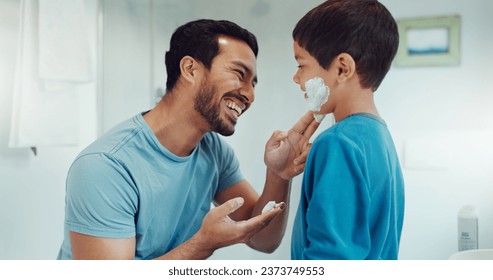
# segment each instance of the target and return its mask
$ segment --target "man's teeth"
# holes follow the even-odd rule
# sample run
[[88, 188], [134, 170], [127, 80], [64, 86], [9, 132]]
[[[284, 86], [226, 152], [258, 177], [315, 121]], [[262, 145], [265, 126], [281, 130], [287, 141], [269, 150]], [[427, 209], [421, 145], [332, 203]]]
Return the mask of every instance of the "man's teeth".
[[236, 111], [239, 114], [237, 115], [241, 115], [242, 111], [242, 109], [235, 103], [231, 101], [227, 101], [226, 104], [227, 107], [231, 109]]

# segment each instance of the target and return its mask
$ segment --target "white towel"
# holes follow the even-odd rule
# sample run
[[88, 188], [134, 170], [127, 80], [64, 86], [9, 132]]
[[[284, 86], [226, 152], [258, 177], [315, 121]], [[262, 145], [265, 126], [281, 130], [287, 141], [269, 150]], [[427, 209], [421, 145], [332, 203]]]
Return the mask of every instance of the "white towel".
[[88, 25], [86, 21], [83, 0], [39, 0], [39, 74], [42, 79], [49, 80], [75, 82], [87, 82], [92, 80], [92, 67], [91, 62], [92, 56], [90, 50], [89, 33], [87, 29]]
[[[13, 108], [9, 147], [29, 147], [67, 145], [74, 145], [78, 144], [79, 123], [78, 104], [77, 95], [79, 83], [92, 81], [92, 52], [89, 41], [88, 31], [80, 31], [88, 27], [84, 20], [84, 14], [83, 3], [78, 0], [62, 1], [58, 0], [39, 0], [39, 8], [37, 0], [21, 0], [20, 23], [20, 32], [18, 48], [13, 101]], [[76, 19], [80, 20], [79, 24], [72, 22]], [[71, 6], [62, 12], [64, 6]], [[58, 16], [68, 22], [62, 22]], [[68, 30], [72, 30], [73, 34], [69, 34]], [[69, 10], [71, 15], [65, 14]]]

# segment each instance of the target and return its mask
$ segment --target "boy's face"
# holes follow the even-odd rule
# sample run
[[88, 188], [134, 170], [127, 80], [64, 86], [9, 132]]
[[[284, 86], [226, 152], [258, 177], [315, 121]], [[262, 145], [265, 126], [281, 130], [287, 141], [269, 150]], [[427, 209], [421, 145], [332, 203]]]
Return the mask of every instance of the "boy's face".
[[[332, 89], [331, 85], [333, 85], [334, 81], [331, 81], [331, 69], [326, 69], [322, 68], [316, 59], [308, 52], [303, 48], [295, 41], [294, 44], [294, 55], [296, 60], [298, 64], [298, 69], [293, 78], [294, 82], [300, 85], [302, 91], [305, 92], [306, 90], [305, 85], [306, 81], [316, 77], [322, 78], [325, 84], [331, 89]], [[322, 105], [321, 109], [317, 113], [324, 114], [332, 113], [333, 109], [331, 103], [331, 96], [329, 96], [328, 102]], [[332, 96], [332, 90], [331, 93]]]

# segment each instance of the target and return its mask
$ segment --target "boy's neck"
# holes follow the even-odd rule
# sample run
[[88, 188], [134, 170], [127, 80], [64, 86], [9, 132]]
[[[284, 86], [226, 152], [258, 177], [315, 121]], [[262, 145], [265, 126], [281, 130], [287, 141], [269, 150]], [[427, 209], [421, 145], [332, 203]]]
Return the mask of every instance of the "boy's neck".
[[379, 113], [374, 102], [373, 93], [370, 89], [362, 89], [364, 90], [344, 93], [344, 98], [341, 98], [336, 106], [335, 106], [333, 114], [336, 122], [338, 122], [346, 118], [351, 115], [361, 113], [366, 113], [374, 115], [381, 118]]

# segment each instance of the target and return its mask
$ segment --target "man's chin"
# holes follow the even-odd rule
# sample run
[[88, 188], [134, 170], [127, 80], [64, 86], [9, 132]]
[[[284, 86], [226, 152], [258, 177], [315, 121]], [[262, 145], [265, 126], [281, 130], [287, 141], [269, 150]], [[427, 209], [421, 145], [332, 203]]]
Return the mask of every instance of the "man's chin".
[[217, 127], [214, 131], [218, 133], [223, 136], [230, 136], [234, 134], [235, 130], [235, 126], [233, 125], [228, 125], [230, 126], [225, 126]]
[[234, 127], [233, 129], [224, 129], [214, 130], [218, 133], [223, 136], [230, 136], [234, 134], [235, 130]]
[[224, 120], [220, 125], [215, 127], [214, 131], [217, 133], [218, 133], [223, 136], [230, 136], [234, 134], [235, 130], [236, 120], [228, 119], [229, 120]]

